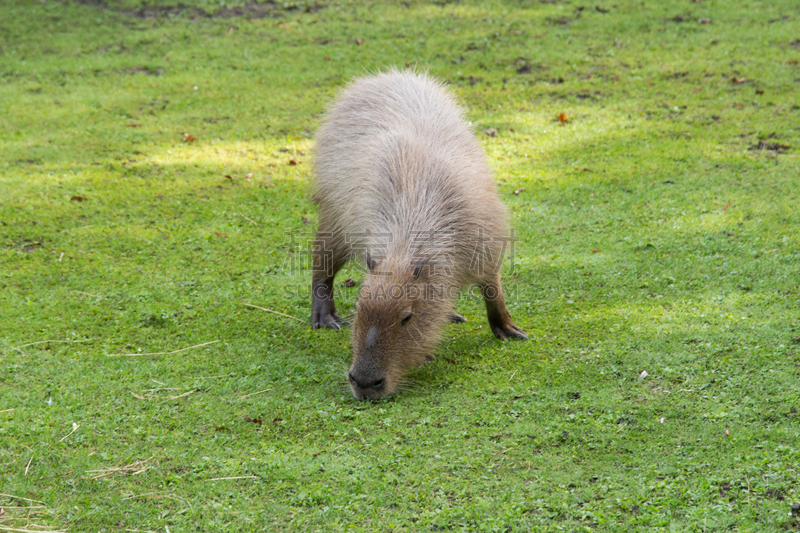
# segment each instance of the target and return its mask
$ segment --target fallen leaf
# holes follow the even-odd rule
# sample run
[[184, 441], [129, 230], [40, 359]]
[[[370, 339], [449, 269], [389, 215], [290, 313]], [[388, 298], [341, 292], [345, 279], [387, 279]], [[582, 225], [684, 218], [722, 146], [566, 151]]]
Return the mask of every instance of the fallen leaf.
[[737, 77], [735, 76], [731, 78], [731, 81], [737, 84], [740, 84], [745, 82], [747, 80], [743, 77]]
[[324, 60], [329, 61], [331, 61], [331, 57], [329, 56], [324, 56]]
[[762, 89], [758, 89], [755, 91], [757, 95], [762, 95], [764, 94], [764, 90]]
[[410, 67], [412, 63], [411, 62], [411, 61], [406, 60], [405, 62], [405, 66], [408, 67]]
[[292, 165], [296, 165], [300, 164], [300, 161], [294, 158], [292, 158], [289, 160], [289, 164]]
[[192, 142], [196, 140], [196, 139], [197, 138], [189, 133], [184, 133], [184, 142]]
[[228, 179], [229, 180], [233, 181], [236, 179], [230, 175], [225, 175], [224, 177]]
[[726, 211], [731, 205], [731, 203], [729, 202], [723, 207], [722, 212], [722, 213], [726, 212]]
[[87, 197], [81, 196], [73, 196], [69, 199], [72, 201], [76, 201], [81, 202], [86, 201], [89, 199]]
[[497, 131], [495, 128], [488, 128], [483, 130], [483, 134], [484, 132], [487, 136], [494, 137], [496, 136], [498, 132]]
[[787, 61], [787, 64], [792, 65], [796, 65], [800, 64], [800, 61], [798, 60], [791, 60]]
[[594, 253], [599, 253], [602, 251], [599, 249], [592, 249], [591, 252]]
[[526, 189], [523, 188], [519, 188], [512, 192], [517, 196]]
[[226, 238], [229, 236], [225, 233], [221, 232], [215, 232], [215, 234], [217, 237]]
[[517, 74], [524, 74], [529, 73], [532, 71], [532, 67], [530, 65], [526, 64], [521, 66], [516, 70]]
[[252, 179], [253, 173], [249, 173], [244, 176], [244, 177], [246, 180], [250, 180], [251, 177]]
[[251, 418], [246, 416], [242, 419], [246, 422], [251, 422], [258, 425], [262, 425], [262, 420], [257, 418]]
[[301, 217], [301, 218], [304, 224], [309, 224], [311, 223], [306, 217], [302, 216]]
[[701, 24], [707, 24], [711, 23], [711, 19], [709, 18], [699, 18], [697, 22]]
[[562, 112], [561, 114], [560, 112], [557, 118], [559, 122], [564, 123], [568, 122], [569, 120], [568, 116], [564, 113]]
[[216, 430], [214, 431], [219, 432], [224, 431], [228, 431], [228, 428], [224, 426], [220, 426], [214, 429]]
[[357, 45], [361, 45], [363, 41], [363, 40], [359, 38], [360, 39], [356, 39], [356, 43]]
[[353, 279], [349, 278], [344, 281], [344, 285], [347, 287], [353, 287], [357, 284], [356, 283]]
[[131, 123], [133, 124], [129, 124], [125, 127], [133, 128], [139, 127], [143, 126], [139, 123]]
[[283, 419], [279, 417], [275, 417], [273, 420], [273, 423], [276, 424], [283, 421]]
[[726, 429], [725, 431], [725, 435], [728, 436], [730, 435], [729, 430]]

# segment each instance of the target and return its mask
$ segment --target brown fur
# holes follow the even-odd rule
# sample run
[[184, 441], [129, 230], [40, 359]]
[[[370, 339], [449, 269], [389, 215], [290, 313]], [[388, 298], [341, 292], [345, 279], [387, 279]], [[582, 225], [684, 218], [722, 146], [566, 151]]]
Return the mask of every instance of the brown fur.
[[365, 257], [369, 268], [359, 298], [353, 333], [354, 355], [348, 378], [356, 398], [372, 399], [393, 394], [406, 371], [430, 359], [445, 323], [464, 321], [453, 309], [459, 290], [473, 283], [481, 287], [492, 332], [499, 338], [526, 338], [507, 313], [500, 287], [499, 264], [509, 237], [505, 210], [496, 193], [494, 182], [481, 150], [458, 105], [441, 84], [427, 76], [410, 71], [391, 71], [354, 81], [333, 104], [317, 134], [315, 152], [316, 198], [320, 208], [320, 225], [317, 236], [313, 280], [312, 326], [338, 328], [343, 321], [335, 313], [332, 282], [337, 271], [352, 257]]

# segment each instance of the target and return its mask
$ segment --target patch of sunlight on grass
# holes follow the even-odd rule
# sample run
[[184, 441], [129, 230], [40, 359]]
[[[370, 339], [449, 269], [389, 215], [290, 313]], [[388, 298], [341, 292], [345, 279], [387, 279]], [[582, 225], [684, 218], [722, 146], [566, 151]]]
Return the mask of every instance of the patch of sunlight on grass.
[[[307, 181], [310, 170], [310, 149], [313, 142], [309, 139], [295, 139], [288, 142], [278, 140], [262, 142], [229, 141], [213, 140], [206, 143], [193, 142], [168, 148], [163, 147], [147, 156], [144, 160], [134, 165], [144, 168], [152, 164], [167, 166], [179, 166], [196, 164], [215, 169], [228, 170], [232, 172], [251, 172], [257, 175], [271, 172], [273, 178], [288, 181]], [[293, 159], [297, 164], [290, 163]]]
[[[504, 115], [500, 121], [513, 125], [513, 131], [500, 133], [514, 142], [509, 143], [492, 139], [483, 142], [489, 160], [499, 179], [513, 177], [516, 182], [551, 182], [565, 178], [564, 172], [573, 176], [568, 180], [584, 182], [589, 180], [614, 181], [621, 175], [635, 173], [637, 169], [632, 166], [621, 168], [624, 161], [615, 161], [615, 166], [610, 168], [597, 168], [599, 146], [615, 147], [615, 152], [629, 141], [634, 128], [638, 136], [646, 126], [641, 120], [630, 118], [624, 113], [597, 112], [597, 108], [579, 107], [570, 107], [569, 121], [565, 123], [558, 122], [557, 113], [545, 112]], [[616, 153], [607, 153], [603, 158], [616, 157]], [[590, 147], [586, 151], [580, 147]]]

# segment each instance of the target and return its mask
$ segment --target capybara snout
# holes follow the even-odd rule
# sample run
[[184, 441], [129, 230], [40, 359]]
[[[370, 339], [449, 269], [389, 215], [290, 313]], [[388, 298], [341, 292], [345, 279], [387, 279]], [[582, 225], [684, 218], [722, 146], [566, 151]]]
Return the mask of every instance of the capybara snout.
[[382, 374], [373, 374], [372, 372], [354, 367], [348, 373], [348, 377], [351, 388], [356, 398], [361, 399], [373, 399], [381, 397], [386, 394], [383, 390], [386, 384], [386, 377], [377, 377]]
[[411, 272], [396, 274], [388, 270], [370, 275], [363, 285], [357, 305], [356, 317], [353, 326], [353, 357], [348, 377], [355, 396], [360, 399], [373, 399], [391, 394], [396, 391], [407, 371], [431, 359], [431, 355], [439, 336], [440, 326], [435, 319], [438, 312], [436, 306], [450, 306], [447, 301], [436, 302], [407, 296], [421, 291], [420, 286], [424, 278]]

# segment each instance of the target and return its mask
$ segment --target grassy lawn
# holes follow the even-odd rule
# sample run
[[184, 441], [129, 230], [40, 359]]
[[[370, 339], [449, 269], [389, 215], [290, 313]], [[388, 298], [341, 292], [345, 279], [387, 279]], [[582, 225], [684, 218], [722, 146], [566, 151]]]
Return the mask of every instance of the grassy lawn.
[[[795, 0], [631, 1], [355, 2], [197, 3], [6, 0], [0, 4], [0, 531], [490, 531], [788, 531], [800, 529], [800, 484], [800, 11]], [[503, 343], [491, 337], [482, 302], [467, 290], [457, 307], [468, 323], [448, 326], [436, 360], [411, 373], [412, 386], [392, 399], [357, 403], [348, 392], [349, 331], [311, 331], [308, 245], [318, 218], [310, 196], [310, 146], [321, 112], [349, 79], [392, 66], [414, 65], [447, 82], [462, 102], [487, 153], [518, 240], [504, 277], [510, 313], [531, 340]], [[355, 263], [337, 278], [338, 308], [353, 314], [361, 269]]]

